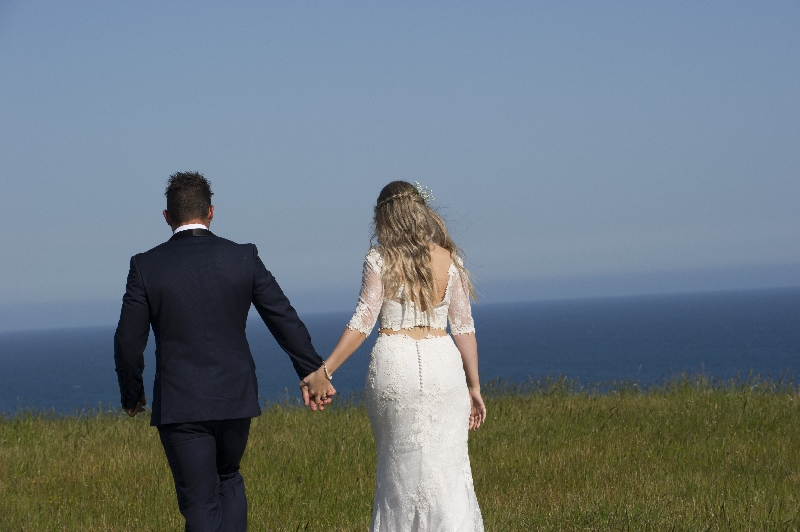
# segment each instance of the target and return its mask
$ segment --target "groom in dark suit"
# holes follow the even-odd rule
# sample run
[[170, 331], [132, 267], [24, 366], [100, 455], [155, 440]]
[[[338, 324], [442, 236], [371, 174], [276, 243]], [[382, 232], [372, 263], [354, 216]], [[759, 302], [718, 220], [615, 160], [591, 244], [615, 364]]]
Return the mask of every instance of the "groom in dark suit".
[[[142, 411], [146, 403], [142, 375], [144, 364], [143, 354], [151, 326], [156, 341], [156, 365], [151, 424], [156, 426], [174, 478], [179, 507], [186, 520], [186, 531], [246, 531], [247, 503], [239, 466], [248, 438], [251, 418], [260, 415], [255, 367], [245, 334], [245, 325], [251, 303], [284, 351], [288, 354], [301, 381], [324, 364], [313, 347], [307, 329], [259, 257], [254, 244], [238, 244], [213, 235], [208, 228], [214, 216], [210, 183], [199, 173], [183, 172], [170, 175], [166, 192], [167, 208], [162, 215], [175, 233], [167, 242], [132, 258], [120, 318], [114, 340], [114, 354], [123, 408], [131, 417]], [[317, 380], [304, 387], [303, 396], [313, 409], [323, 409], [335, 392], [328, 382]]]

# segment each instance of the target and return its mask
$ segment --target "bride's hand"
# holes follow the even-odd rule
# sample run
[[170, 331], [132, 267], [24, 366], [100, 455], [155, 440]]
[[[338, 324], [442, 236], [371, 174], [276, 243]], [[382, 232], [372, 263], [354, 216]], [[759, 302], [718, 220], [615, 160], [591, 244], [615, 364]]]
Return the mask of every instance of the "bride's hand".
[[472, 430], [477, 430], [486, 419], [486, 409], [479, 389], [470, 389], [469, 393], [471, 401], [471, 407], [469, 429]]
[[325, 374], [323, 369], [321, 368], [307, 376], [299, 383], [302, 393], [305, 406], [310, 406], [311, 410], [324, 410], [324, 406], [328, 404], [332, 401], [332, 397], [337, 392], [330, 383]]

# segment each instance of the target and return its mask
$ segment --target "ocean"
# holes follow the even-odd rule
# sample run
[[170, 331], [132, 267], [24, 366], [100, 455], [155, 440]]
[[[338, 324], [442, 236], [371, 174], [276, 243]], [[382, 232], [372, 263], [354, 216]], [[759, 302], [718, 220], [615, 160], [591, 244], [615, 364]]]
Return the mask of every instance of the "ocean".
[[[626, 380], [647, 384], [681, 373], [700, 373], [723, 379], [754, 375], [797, 378], [800, 359], [800, 288], [549, 301], [474, 306], [482, 382], [497, 378], [513, 381], [559, 375], [587, 384]], [[9, 413], [29, 408], [72, 414], [87, 408], [117, 406], [120, 400], [113, 360], [113, 326], [0, 333], [0, 412]], [[265, 402], [299, 398], [298, 379], [289, 360], [261, 322], [251, 319], [246, 330], [257, 368], [260, 395]], [[324, 358], [332, 349], [349, 319], [348, 312], [303, 315], [315, 346]], [[333, 382], [342, 397], [359, 393], [363, 388], [370, 352], [376, 331], [336, 374]], [[155, 360], [152, 336], [145, 353], [145, 384], [147, 396], [151, 398]]]

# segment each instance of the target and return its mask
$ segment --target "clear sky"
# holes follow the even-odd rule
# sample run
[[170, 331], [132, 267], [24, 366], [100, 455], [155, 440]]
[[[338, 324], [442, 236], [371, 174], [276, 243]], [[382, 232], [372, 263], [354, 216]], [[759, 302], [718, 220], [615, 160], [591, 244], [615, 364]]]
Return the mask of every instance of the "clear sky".
[[212, 231], [231, 240], [256, 243], [265, 262], [303, 312], [353, 307], [369, 236], [370, 211], [381, 186], [393, 179], [417, 180], [430, 187], [487, 301], [680, 290], [800, 285], [800, 2], [725, 2], [320, 2], [0, 2], [0, 319], [15, 316], [14, 327], [116, 321], [115, 310], [81, 316], [84, 308], [118, 308], [130, 257], [167, 239], [171, 233], [161, 218], [165, 178], [177, 170], [198, 170], [212, 181], [216, 211]]

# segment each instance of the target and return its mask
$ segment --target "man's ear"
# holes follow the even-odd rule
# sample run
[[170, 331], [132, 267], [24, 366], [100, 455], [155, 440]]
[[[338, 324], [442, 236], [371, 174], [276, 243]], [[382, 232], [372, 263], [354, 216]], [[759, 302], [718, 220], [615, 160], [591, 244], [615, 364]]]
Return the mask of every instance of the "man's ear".
[[167, 224], [171, 227], [172, 227], [172, 223], [171, 218], [169, 212], [165, 209], [162, 214]]
[[214, 207], [215, 206], [211, 205], [208, 210], [208, 217], [207, 215], [208, 222], [211, 222], [213, 220], [214, 212]]

